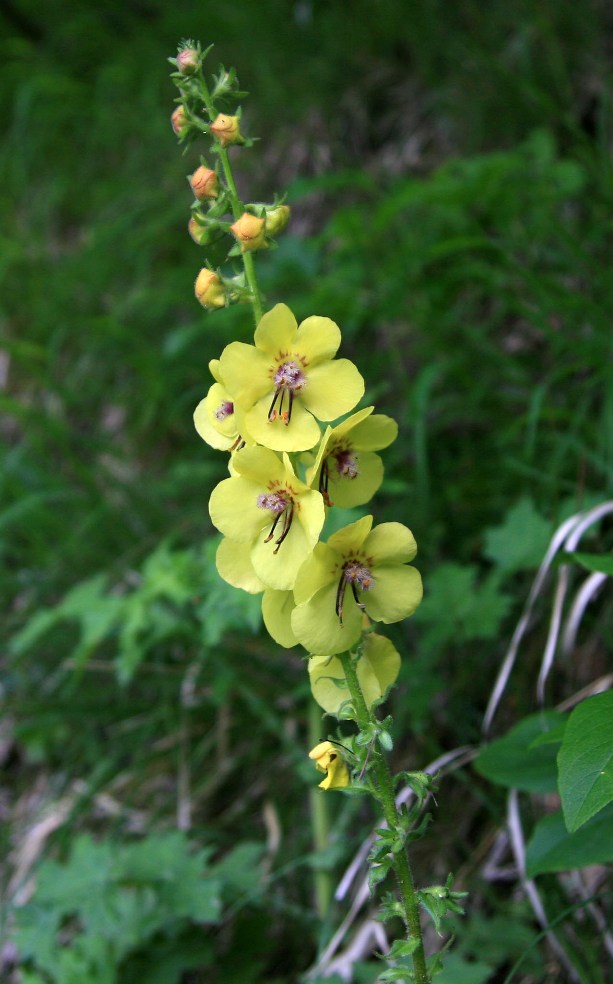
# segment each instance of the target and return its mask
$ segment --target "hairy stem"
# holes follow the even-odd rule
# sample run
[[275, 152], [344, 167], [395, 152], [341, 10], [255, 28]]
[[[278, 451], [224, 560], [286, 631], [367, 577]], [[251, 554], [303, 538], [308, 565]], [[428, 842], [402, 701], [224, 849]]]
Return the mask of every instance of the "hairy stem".
[[[228, 152], [225, 147], [219, 145], [219, 155], [229, 196], [232, 213], [235, 220], [239, 219], [245, 210], [244, 205], [240, 199], [234, 177]], [[253, 257], [248, 251], [241, 254], [245, 273], [245, 278], [250, 290], [250, 300], [256, 325], [258, 324], [262, 316], [262, 302], [256, 275]], [[204, 103], [211, 121], [217, 116], [217, 111], [211, 98], [210, 93], [202, 72], [200, 72], [199, 79]]]
[[[407, 937], [410, 941], [417, 941], [417, 945], [412, 955], [416, 984], [430, 984], [430, 977], [427, 970], [419, 912], [419, 905], [406, 849], [402, 849], [394, 853], [392, 866], [397, 880], [404, 915]], [[400, 818], [395, 802], [393, 782], [388, 763], [378, 748], [373, 748], [370, 758], [369, 771], [373, 781], [373, 794], [380, 804], [388, 827], [393, 830], [400, 830]], [[339, 656], [348, 686], [355, 714], [355, 719], [360, 731], [367, 731], [375, 719], [367, 705], [360, 686], [354, 661], [351, 653], [345, 653]]]

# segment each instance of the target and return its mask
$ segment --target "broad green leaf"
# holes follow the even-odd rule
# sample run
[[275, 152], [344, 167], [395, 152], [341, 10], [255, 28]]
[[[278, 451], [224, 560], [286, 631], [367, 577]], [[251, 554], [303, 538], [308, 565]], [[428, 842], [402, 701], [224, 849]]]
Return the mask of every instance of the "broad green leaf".
[[556, 748], [554, 744], [536, 744], [535, 739], [550, 732], [559, 725], [561, 718], [557, 713], [550, 711], [529, 716], [521, 721], [505, 736], [492, 742], [482, 750], [474, 764], [478, 772], [493, 782], [511, 788], [532, 792], [552, 792], [557, 789]]
[[602, 554], [591, 554], [579, 552], [565, 554], [569, 559], [573, 559], [589, 571], [596, 572], [601, 572], [613, 577], [613, 552]]
[[545, 552], [552, 532], [552, 524], [543, 518], [537, 511], [531, 499], [523, 497], [507, 514], [503, 524], [486, 530], [484, 554], [489, 559], [495, 562], [501, 570], [507, 573], [536, 568], [540, 563]]
[[428, 590], [413, 618], [426, 626], [423, 636], [426, 645], [433, 646], [496, 637], [501, 621], [507, 613], [511, 602], [510, 598], [501, 591], [499, 578], [496, 573], [478, 581], [476, 567], [452, 563], [440, 564], [428, 577]]
[[608, 803], [613, 800], [613, 692], [609, 691], [592, 697], [579, 704], [570, 715], [558, 757], [559, 787], [565, 821], [569, 832], [576, 831]]
[[594, 864], [602, 864], [613, 861], [613, 803], [609, 805], [590, 820], [579, 830], [573, 833], [567, 831], [561, 810], [545, 817], [536, 825], [527, 847], [526, 866], [528, 877], [534, 877], [539, 874], [570, 870]]

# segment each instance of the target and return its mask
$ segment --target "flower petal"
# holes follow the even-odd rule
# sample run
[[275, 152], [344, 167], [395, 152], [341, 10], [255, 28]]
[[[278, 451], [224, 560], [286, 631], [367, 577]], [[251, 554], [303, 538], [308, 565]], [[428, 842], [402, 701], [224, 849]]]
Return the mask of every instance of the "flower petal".
[[328, 543], [331, 548], [339, 554], [345, 554], [353, 553], [359, 550], [369, 535], [371, 531], [373, 519], [373, 515], [368, 515], [347, 526], [330, 536]]
[[291, 648], [297, 645], [298, 641], [295, 636], [291, 627], [291, 614], [295, 606], [292, 592], [266, 589], [262, 601], [262, 612], [264, 623], [269, 634], [278, 644], [286, 648]]
[[296, 352], [307, 360], [307, 366], [313, 366], [321, 362], [332, 359], [338, 350], [341, 342], [341, 333], [337, 324], [327, 317], [311, 316], [303, 321], [300, 325], [293, 345]]
[[255, 573], [248, 551], [243, 544], [225, 538], [220, 542], [216, 555], [216, 564], [219, 574], [226, 582], [251, 594], [258, 594], [264, 590], [264, 586]]
[[209, 410], [208, 399], [205, 398], [200, 401], [195, 410], [193, 415], [194, 425], [198, 434], [208, 445], [217, 450], [228, 451], [234, 442], [235, 437], [229, 437], [220, 432], [211, 422]]
[[345, 358], [317, 365], [307, 371], [307, 381], [299, 396], [307, 409], [318, 419], [322, 421], [333, 420], [353, 409], [364, 393], [364, 380], [354, 364]]
[[315, 593], [328, 584], [337, 581], [340, 575], [340, 567], [338, 555], [324, 543], [318, 543], [313, 551], [304, 562], [299, 571], [294, 586], [294, 595], [296, 604], [303, 604], [311, 599]]
[[373, 557], [377, 564], [390, 562], [395, 563], [404, 563], [413, 559], [417, 551], [417, 546], [412, 532], [405, 525], [395, 522], [381, 523], [373, 529], [363, 544], [363, 550]]
[[258, 507], [258, 496], [262, 490], [258, 483], [239, 477], [232, 477], [219, 483], [212, 492], [209, 502], [209, 511], [213, 525], [224, 535], [237, 542], [246, 543], [252, 542], [259, 532], [272, 524], [270, 511]]
[[285, 478], [285, 470], [284, 465], [280, 457], [272, 451], [265, 447], [245, 447], [233, 455], [233, 465], [237, 473], [244, 478], [260, 484], [262, 487], [260, 492], [269, 487], [270, 482], [283, 482]]
[[314, 417], [302, 405], [302, 393], [293, 401], [291, 421], [287, 425], [281, 417], [271, 422], [268, 418], [273, 392], [271, 389], [265, 396], [260, 398], [246, 415], [247, 428], [252, 437], [265, 447], [278, 451], [292, 452], [309, 450], [320, 440], [320, 429]]
[[254, 569], [257, 575], [267, 587], [279, 590], [292, 590], [299, 569], [311, 552], [311, 546], [302, 526], [294, 517], [289, 533], [279, 546], [276, 542], [281, 534], [283, 518], [279, 522], [275, 534], [271, 540], [264, 542], [269, 533], [269, 528], [260, 533], [251, 550], [251, 557]]
[[306, 604], [297, 606], [292, 614], [292, 628], [299, 641], [309, 652], [324, 655], [334, 654], [346, 651], [354, 645], [360, 637], [362, 628], [362, 612], [355, 603], [350, 589], [346, 590], [343, 609], [343, 624], [336, 615], [336, 600], [338, 584], [336, 579], [333, 583], [320, 590]]
[[350, 440], [355, 449], [366, 451], [374, 451], [386, 448], [396, 439], [398, 432], [398, 425], [394, 419], [382, 414], [374, 414], [370, 419], [359, 422], [351, 432]]
[[328, 493], [332, 504], [344, 508], [349, 508], [366, 503], [371, 499], [382, 483], [384, 471], [383, 464], [380, 457], [372, 452], [360, 452], [356, 457], [358, 472], [357, 476], [353, 478], [339, 474], [334, 457], [328, 458], [329, 476]]
[[249, 409], [255, 402], [266, 394], [272, 392], [272, 384], [270, 372], [271, 364], [268, 356], [251, 345], [240, 342], [231, 342], [222, 352], [219, 362], [219, 369], [225, 385], [235, 402], [239, 402], [244, 409]]
[[373, 620], [391, 623], [399, 621], [412, 615], [422, 599], [423, 591], [420, 573], [413, 567], [404, 565], [376, 567], [373, 572], [375, 583], [371, 590], [362, 593], [361, 600], [365, 605], [367, 613]]
[[293, 341], [297, 328], [296, 319], [287, 305], [283, 304], [277, 304], [263, 316], [257, 326], [254, 336], [255, 344], [259, 350], [273, 355], [278, 352], [289, 352], [293, 346]]
[[346, 705], [350, 697], [342, 665], [336, 656], [326, 656], [316, 655], [309, 658], [308, 669], [312, 694], [317, 703], [329, 714], [337, 716], [342, 705]]
[[310, 490], [301, 494], [297, 509], [297, 517], [304, 530], [311, 549], [315, 546], [318, 541], [325, 519], [325, 512], [323, 499], [320, 493], [314, 490]]

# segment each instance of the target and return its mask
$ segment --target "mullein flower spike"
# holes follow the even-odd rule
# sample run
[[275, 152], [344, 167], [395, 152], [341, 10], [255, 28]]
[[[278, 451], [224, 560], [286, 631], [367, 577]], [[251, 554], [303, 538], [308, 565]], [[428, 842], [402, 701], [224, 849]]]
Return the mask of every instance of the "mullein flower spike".
[[364, 392], [364, 380], [352, 362], [345, 359], [334, 359], [342, 338], [338, 326], [328, 318], [313, 316], [298, 325], [289, 308], [279, 303], [261, 319], [255, 332], [253, 345], [233, 341], [223, 351], [220, 360], [221, 371], [226, 385], [238, 404], [245, 410], [247, 427], [254, 440], [266, 447], [279, 451], [302, 451], [311, 449], [320, 440], [320, 429], [317, 422], [333, 420], [352, 410]]
[[348, 767], [341, 754], [339, 748], [329, 741], [322, 741], [309, 752], [309, 758], [313, 760], [318, 771], [327, 773], [326, 778], [318, 785], [323, 789], [346, 788], [350, 783], [350, 779]]

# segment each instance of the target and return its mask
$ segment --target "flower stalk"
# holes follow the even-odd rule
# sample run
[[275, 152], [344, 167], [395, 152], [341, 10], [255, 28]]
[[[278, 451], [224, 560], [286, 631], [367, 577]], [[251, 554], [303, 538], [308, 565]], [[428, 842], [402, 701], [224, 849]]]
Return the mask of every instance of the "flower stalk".
[[[414, 946], [412, 954], [415, 984], [430, 984], [431, 979], [427, 969], [422, 934], [418, 898], [405, 844], [393, 852], [391, 865], [397, 880], [408, 941]], [[371, 746], [369, 758], [365, 765], [366, 773], [372, 776], [371, 788], [375, 799], [379, 802], [388, 828], [401, 834], [402, 830], [401, 817], [395, 803], [393, 781], [387, 761], [379, 749]], [[377, 719], [367, 705], [359, 681], [353, 656], [349, 651], [338, 656], [344, 671], [357, 726], [362, 734], [371, 733], [378, 725]]]

